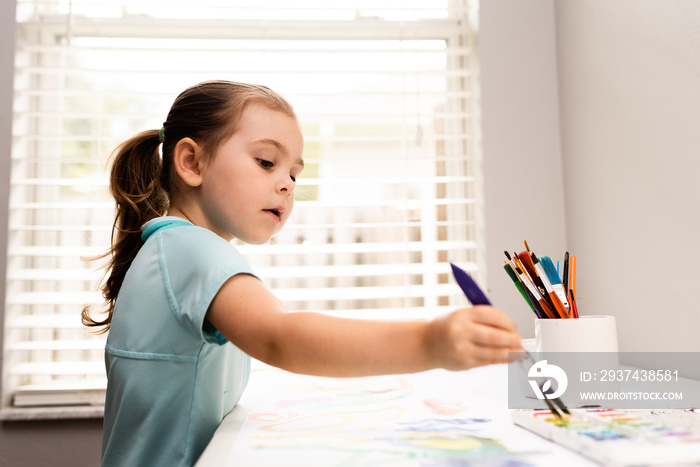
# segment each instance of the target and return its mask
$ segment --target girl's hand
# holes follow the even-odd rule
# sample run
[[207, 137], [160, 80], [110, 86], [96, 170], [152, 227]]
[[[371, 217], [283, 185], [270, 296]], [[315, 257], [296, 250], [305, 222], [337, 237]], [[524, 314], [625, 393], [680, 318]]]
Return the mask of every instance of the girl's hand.
[[462, 370], [483, 365], [508, 362], [508, 352], [516, 352], [521, 351], [521, 338], [516, 332], [516, 326], [507, 316], [498, 309], [488, 306], [476, 306], [472, 308], [460, 309], [430, 322], [426, 335], [426, 350], [434, 366], [454, 370]]

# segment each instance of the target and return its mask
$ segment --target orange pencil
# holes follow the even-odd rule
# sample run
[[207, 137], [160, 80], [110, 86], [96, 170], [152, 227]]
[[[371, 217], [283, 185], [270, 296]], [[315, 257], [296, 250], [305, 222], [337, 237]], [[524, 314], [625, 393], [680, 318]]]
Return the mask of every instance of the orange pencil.
[[571, 255], [569, 263], [569, 277], [568, 275], [569, 282], [568, 287], [567, 285], [568, 290], [572, 290], [575, 296], [577, 291], [576, 288], [576, 255]]

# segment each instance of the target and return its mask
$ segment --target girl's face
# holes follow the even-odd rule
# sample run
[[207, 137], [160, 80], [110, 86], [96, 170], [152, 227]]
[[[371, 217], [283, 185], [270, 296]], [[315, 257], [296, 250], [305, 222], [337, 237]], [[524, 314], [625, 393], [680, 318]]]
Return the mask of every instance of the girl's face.
[[199, 191], [200, 205], [205, 216], [206, 227], [228, 240], [236, 238], [251, 244], [265, 243], [284, 226], [290, 215], [294, 204], [295, 180], [303, 169], [303, 139], [298, 122], [284, 113], [272, 110], [261, 104], [251, 104], [244, 110], [235, 133], [221, 144], [203, 169], [201, 186]]

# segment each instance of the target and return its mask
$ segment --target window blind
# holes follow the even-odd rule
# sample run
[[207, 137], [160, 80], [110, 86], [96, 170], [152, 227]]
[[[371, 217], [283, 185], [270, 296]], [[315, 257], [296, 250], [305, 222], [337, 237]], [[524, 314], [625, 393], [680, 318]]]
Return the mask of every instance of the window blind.
[[120, 142], [142, 130], [160, 128], [177, 93], [203, 80], [223, 79], [264, 84], [283, 94], [295, 106], [304, 130], [306, 168], [297, 185], [295, 212], [284, 230], [263, 247], [235, 243], [261, 277], [292, 310], [313, 310], [339, 316], [391, 319], [424, 319], [467, 303], [449, 276], [449, 260], [481, 277], [483, 260], [477, 71], [474, 30], [468, 1], [348, 1], [344, 2], [259, 0], [253, 8], [239, 2], [198, 1], [195, 8], [188, 2], [148, 0], [18, 1], [15, 79], [5, 334], [3, 405], [103, 404], [105, 381], [103, 359], [104, 336], [91, 335], [79, 322], [82, 305], [102, 303], [96, 288], [102, 273], [96, 263], [83, 261], [107, 250], [115, 208], [107, 188], [107, 157]]

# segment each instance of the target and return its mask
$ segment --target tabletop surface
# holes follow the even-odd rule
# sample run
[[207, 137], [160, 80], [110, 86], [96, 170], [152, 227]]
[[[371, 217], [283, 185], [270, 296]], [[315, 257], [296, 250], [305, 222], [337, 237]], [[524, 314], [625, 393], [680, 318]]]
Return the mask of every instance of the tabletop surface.
[[507, 365], [491, 365], [460, 372], [435, 370], [409, 375], [393, 375], [358, 378], [327, 378], [298, 375], [271, 368], [254, 370], [241, 401], [224, 420], [196, 465], [200, 467], [237, 465], [274, 466], [453, 466], [459, 465], [518, 466], [590, 466], [599, 464], [513, 424], [507, 404]]

